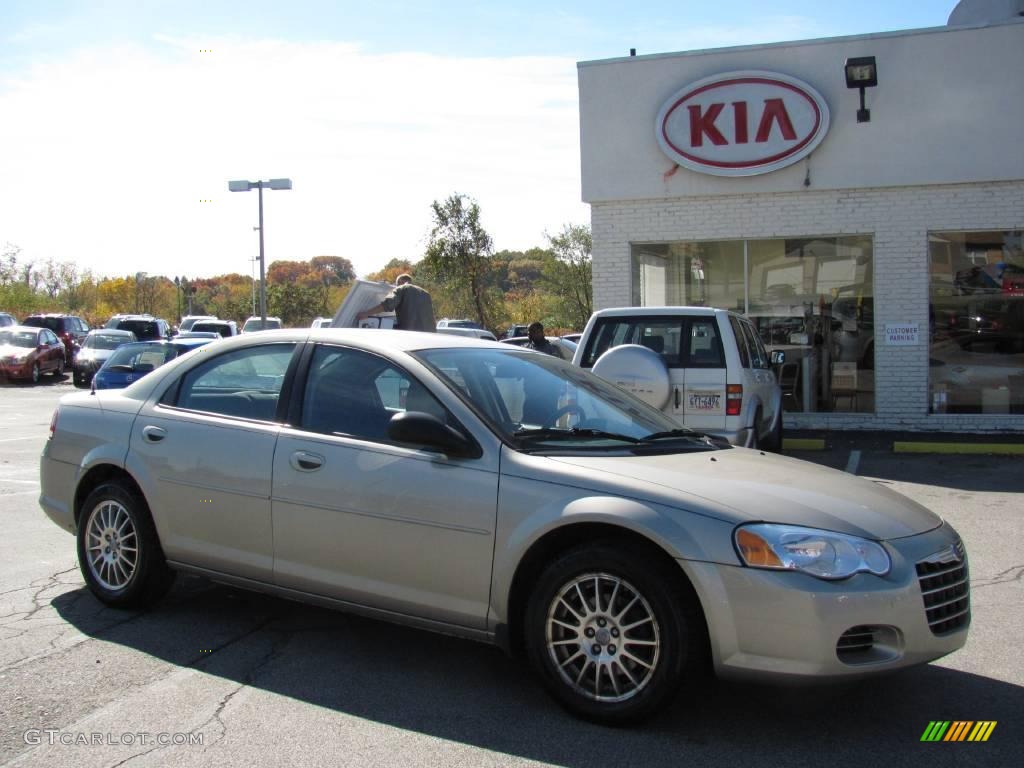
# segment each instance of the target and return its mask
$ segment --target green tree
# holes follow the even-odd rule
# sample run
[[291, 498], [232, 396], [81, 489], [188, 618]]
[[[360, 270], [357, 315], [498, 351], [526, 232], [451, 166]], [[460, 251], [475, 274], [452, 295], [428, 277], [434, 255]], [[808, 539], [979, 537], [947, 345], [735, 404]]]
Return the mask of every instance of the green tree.
[[493, 327], [497, 298], [493, 289], [492, 261], [493, 245], [491, 237], [481, 226], [479, 204], [461, 194], [454, 194], [443, 202], [433, 201], [432, 208], [434, 222], [423, 263], [426, 273], [433, 282], [443, 286], [456, 314], [465, 314], [474, 318], [485, 328]]
[[545, 235], [555, 258], [546, 263], [543, 270], [545, 281], [551, 292], [562, 301], [565, 316], [559, 319], [567, 326], [582, 330], [593, 311], [592, 276], [592, 237], [589, 226], [566, 224], [557, 235]]

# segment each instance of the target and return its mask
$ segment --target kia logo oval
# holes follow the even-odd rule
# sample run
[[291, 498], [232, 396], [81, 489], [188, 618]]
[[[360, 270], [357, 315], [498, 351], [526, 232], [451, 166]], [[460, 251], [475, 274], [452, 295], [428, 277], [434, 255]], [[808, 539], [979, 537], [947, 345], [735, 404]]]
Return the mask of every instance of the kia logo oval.
[[825, 100], [814, 88], [791, 76], [761, 71], [742, 71], [721, 74], [691, 83], [671, 96], [659, 110], [656, 125], [657, 141], [666, 155], [679, 165], [697, 172], [721, 176], [746, 176], [766, 173], [780, 169], [798, 161], [815, 149], [825, 136], [829, 126], [829, 111]]

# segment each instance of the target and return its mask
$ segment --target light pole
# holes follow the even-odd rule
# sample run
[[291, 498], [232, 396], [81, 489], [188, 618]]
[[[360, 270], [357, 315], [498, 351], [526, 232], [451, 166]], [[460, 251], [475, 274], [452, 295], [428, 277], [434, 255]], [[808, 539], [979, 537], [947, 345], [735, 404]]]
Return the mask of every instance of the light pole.
[[177, 322], [180, 326], [181, 320], [181, 288], [182, 278], [177, 276], [174, 279], [174, 283], [176, 287], [176, 300]]
[[265, 273], [264, 235], [263, 214], [263, 201], [262, 192], [265, 186], [272, 190], [292, 190], [292, 180], [286, 179], [272, 179], [265, 181], [252, 182], [245, 180], [229, 181], [229, 192], [247, 192], [254, 188], [258, 189], [259, 209], [259, 247], [260, 277], [259, 294], [261, 325], [261, 329], [265, 328], [267, 311], [266, 306]]

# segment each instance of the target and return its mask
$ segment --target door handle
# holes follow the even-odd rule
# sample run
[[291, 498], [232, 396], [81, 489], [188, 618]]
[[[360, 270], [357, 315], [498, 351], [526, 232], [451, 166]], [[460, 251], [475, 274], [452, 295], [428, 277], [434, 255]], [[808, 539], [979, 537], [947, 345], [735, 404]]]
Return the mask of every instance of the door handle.
[[153, 443], [157, 443], [163, 440], [166, 436], [166, 431], [160, 427], [152, 426], [147, 426], [142, 429], [143, 438], [146, 442]]
[[315, 471], [321, 468], [324, 462], [324, 458], [319, 455], [303, 451], [295, 451], [290, 458], [290, 463], [293, 468], [299, 471]]
[[680, 393], [678, 387], [674, 387], [674, 400], [675, 408], [678, 409], [680, 405]]

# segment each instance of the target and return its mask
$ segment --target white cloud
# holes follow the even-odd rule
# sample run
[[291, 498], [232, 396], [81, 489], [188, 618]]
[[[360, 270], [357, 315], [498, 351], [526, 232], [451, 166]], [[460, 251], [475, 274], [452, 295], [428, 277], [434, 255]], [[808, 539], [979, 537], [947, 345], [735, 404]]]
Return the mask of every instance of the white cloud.
[[295, 183], [292, 192], [264, 192], [267, 260], [334, 254], [351, 258], [360, 274], [377, 269], [391, 257], [420, 258], [430, 224], [430, 202], [456, 191], [475, 196], [498, 249], [543, 245], [543, 231], [588, 219], [588, 210], [580, 201], [576, 67], [573, 59], [533, 57], [473, 59], [415, 54], [370, 55], [351, 43], [306, 44], [240, 40], [194, 41], [161, 37], [153, 45], [83, 50], [38, 62], [0, 87], [0, 139], [8, 159], [0, 184], [0, 240], [21, 245], [25, 258], [71, 260], [105, 274], [133, 273], [208, 275], [247, 270], [256, 251], [256, 194], [228, 194], [228, 179], [290, 177]]

